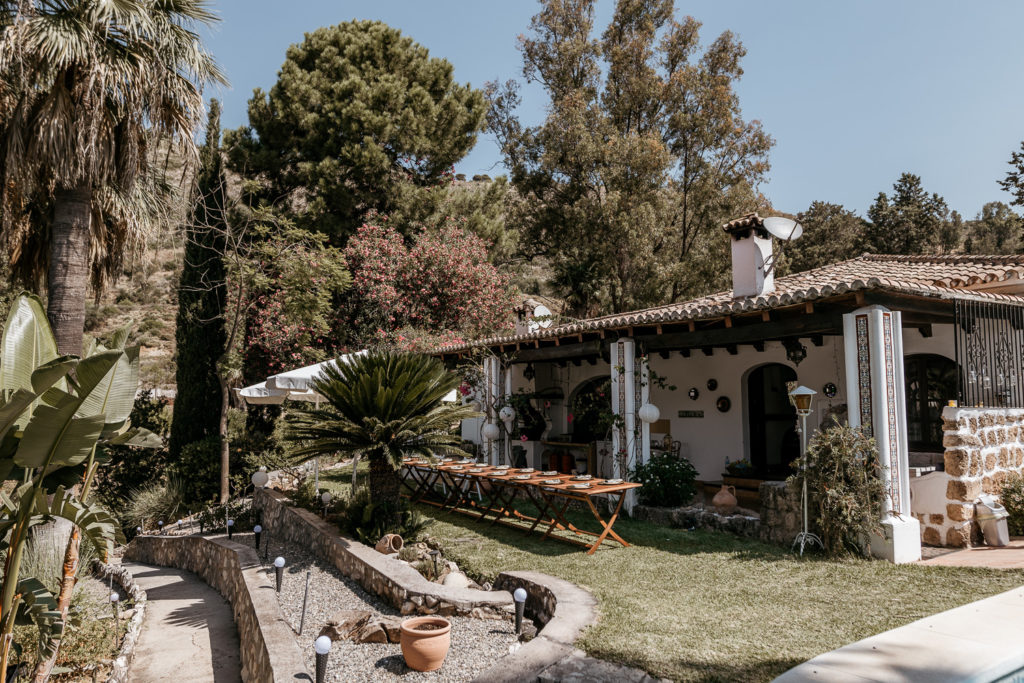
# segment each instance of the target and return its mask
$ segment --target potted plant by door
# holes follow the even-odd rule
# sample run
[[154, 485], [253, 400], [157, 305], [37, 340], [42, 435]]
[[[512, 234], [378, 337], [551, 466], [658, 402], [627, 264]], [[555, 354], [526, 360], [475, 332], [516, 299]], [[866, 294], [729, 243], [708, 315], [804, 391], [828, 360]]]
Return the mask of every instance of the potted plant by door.
[[439, 669], [443, 664], [450, 646], [451, 623], [444, 618], [433, 616], [424, 616], [407, 619], [401, 625], [400, 644], [404, 659], [408, 667], [417, 671], [427, 672]]

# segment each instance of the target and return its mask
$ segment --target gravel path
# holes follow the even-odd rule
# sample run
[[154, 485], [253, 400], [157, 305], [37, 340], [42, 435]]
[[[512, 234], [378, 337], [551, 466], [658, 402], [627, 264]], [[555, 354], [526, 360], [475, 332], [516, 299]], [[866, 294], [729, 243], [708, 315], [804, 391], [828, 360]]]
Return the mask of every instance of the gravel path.
[[[509, 654], [511, 648], [517, 641], [511, 621], [474, 619], [466, 617], [452, 617], [451, 648], [441, 669], [430, 673], [412, 671], [406, 667], [398, 644], [356, 644], [349, 641], [334, 642], [329, 658], [327, 681], [418, 681], [451, 682], [468, 681], [494, 664], [498, 659]], [[283, 556], [287, 561], [282, 588], [279, 598], [283, 613], [297, 633], [300, 621], [306, 573], [310, 572], [309, 600], [303, 634], [297, 637], [300, 648], [307, 653], [310, 673], [316, 670], [313, 641], [331, 616], [341, 609], [366, 609], [382, 615], [397, 616], [399, 611], [384, 603], [333, 567], [323, 564], [308, 551], [296, 545], [278, 544], [271, 535], [266, 571], [274, 581], [273, 558]], [[252, 533], [233, 535], [239, 543], [253, 544]]]

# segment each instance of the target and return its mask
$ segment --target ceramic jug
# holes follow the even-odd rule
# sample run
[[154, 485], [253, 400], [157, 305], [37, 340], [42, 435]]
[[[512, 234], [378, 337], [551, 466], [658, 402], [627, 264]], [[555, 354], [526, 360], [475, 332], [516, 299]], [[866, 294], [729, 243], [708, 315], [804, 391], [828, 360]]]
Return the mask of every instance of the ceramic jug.
[[720, 490], [714, 496], [711, 502], [714, 507], [724, 512], [730, 512], [736, 508], [738, 501], [735, 494], [736, 490], [734, 486], [726, 485], [723, 484]]

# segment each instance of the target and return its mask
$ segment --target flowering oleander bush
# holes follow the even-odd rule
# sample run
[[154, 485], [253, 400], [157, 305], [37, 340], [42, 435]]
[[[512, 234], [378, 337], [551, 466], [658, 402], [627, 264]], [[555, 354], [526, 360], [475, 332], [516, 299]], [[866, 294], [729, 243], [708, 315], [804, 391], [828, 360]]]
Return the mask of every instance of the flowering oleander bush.
[[456, 219], [448, 218], [438, 228], [420, 229], [409, 245], [382, 215], [370, 215], [366, 223], [353, 235], [344, 251], [353, 282], [345, 307], [359, 345], [387, 345], [409, 350], [472, 338], [510, 326], [515, 293], [507, 277], [488, 261], [487, 247], [483, 240], [462, 227]]

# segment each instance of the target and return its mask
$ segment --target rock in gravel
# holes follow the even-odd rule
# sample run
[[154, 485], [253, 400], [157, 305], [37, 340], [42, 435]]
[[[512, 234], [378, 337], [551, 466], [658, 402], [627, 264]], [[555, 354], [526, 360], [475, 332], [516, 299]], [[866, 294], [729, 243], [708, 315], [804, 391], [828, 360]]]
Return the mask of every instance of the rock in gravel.
[[370, 621], [353, 634], [353, 640], [357, 643], [388, 643], [389, 639], [386, 632], [379, 621]]
[[330, 619], [319, 635], [327, 635], [334, 641], [346, 640], [368, 624], [373, 615], [369, 610], [346, 609], [338, 612]]
[[379, 623], [386, 633], [388, 642], [393, 643], [400, 643], [401, 633], [401, 620], [394, 617], [381, 617], [380, 622]]
[[464, 573], [456, 571], [453, 571], [444, 578], [443, 585], [458, 588], [468, 588], [470, 584], [469, 578]]

